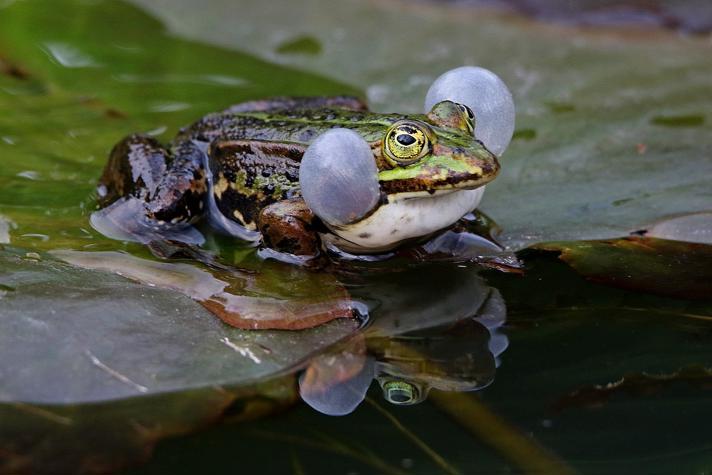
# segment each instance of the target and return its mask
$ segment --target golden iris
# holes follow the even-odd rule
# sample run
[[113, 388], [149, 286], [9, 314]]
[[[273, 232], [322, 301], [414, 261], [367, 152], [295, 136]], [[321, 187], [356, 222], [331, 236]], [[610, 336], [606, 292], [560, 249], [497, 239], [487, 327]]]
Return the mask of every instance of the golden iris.
[[405, 165], [413, 163], [420, 159], [428, 153], [430, 149], [430, 142], [429, 137], [425, 129], [419, 124], [409, 121], [401, 121], [394, 124], [387, 133], [384, 139], [384, 148], [386, 157], [390, 159], [394, 164]]

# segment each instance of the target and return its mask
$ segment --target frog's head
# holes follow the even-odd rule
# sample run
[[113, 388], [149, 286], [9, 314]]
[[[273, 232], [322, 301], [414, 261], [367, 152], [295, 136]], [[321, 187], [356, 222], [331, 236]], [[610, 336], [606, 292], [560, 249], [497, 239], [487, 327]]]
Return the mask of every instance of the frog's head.
[[393, 199], [401, 195], [409, 198], [446, 193], [457, 190], [474, 190], [495, 179], [500, 169], [497, 157], [474, 137], [475, 117], [470, 107], [446, 100], [434, 105], [428, 114], [395, 121], [386, 131], [379, 148], [375, 151], [379, 170], [378, 175], [381, 191]]
[[[350, 129], [331, 129], [320, 136], [306, 150], [300, 166], [300, 183], [303, 197], [312, 210], [335, 234], [334, 244], [341, 249], [360, 253], [385, 251], [407, 240], [421, 238], [448, 227], [477, 207], [484, 191], [484, 186], [498, 175], [500, 167], [495, 153], [502, 153], [512, 135], [514, 123], [514, 107], [507, 87], [491, 72], [477, 68], [458, 68], [438, 78], [426, 95], [427, 114], [408, 116], [383, 114], [377, 122], [380, 128], [375, 136], [372, 129], [362, 135]], [[476, 114], [484, 117], [485, 124], [476, 124]]]

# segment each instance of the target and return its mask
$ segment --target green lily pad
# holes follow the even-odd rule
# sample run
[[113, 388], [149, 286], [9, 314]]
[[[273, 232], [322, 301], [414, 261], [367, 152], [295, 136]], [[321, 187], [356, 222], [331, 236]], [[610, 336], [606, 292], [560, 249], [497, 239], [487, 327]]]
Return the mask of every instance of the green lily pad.
[[[709, 181], [712, 171], [709, 149], [712, 144], [712, 93], [708, 85], [712, 70], [708, 38], [684, 37], [659, 29], [637, 34], [613, 28], [594, 31], [537, 23], [533, 21], [440, 2], [417, 3], [344, 1], [334, 10], [328, 0], [311, 1], [308, 6], [283, 0], [271, 3], [275, 10], [265, 10], [260, 0], [245, 0], [238, 5], [225, 0], [211, 0], [198, 4], [189, 0], [133, 0], [166, 21], [175, 33], [225, 46], [234, 45], [261, 57], [347, 81], [367, 91], [369, 103], [377, 110], [420, 112], [428, 85], [443, 71], [465, 64], [481, 65], [498, 73], [512, 89], [517, 109], [517, 138], [502, 157], [503, 172], [488, 188], [480, 208], [502, 225], [504, 243], [514, 248], [545, 241], [613, 238], [624, 235], [664, 216], [710, 209]], [[281, 40], [307, 33], [325, 46], [319, 56], [288, 56], [273, 53]]]
[[[168, 33], [160, 23], [136, 7], [117, 1], [42, 0], [35, 2], [0, 2], [0, 110], [12, 112], [0, 114], [0, 154], [4, 158], [0, 174], [0, 214], [17, 226], [9, 231], [11, 243], [20, 247], [42, 249], [70, 248], [77, 249], [97, 245], [113, 250], [120, 246], [107, 240], [91, 229], [86, 216], [95, 208], [93, 193], [111, 147], [125, 135], [135, 132], [149, 133], [164, 141], [170, 140], [180, 126], [187, 125], [203, 115], [245, 100], [276, 95], [313, 95], [353, 93], [355, 89], [315, 75], [267, 63], [250, 55], [179, 39]], [[58, 11], [67, 16], [67, 21], [57, 21]]]

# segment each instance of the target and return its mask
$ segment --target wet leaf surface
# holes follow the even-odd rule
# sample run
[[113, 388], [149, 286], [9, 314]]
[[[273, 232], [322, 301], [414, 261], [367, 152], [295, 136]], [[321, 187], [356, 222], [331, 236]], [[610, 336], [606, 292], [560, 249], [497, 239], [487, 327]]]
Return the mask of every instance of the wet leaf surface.
[[699, 213], [685, 214], [664, 218], [636, 233], [644, 236], [678, 241], [693, 242], [712, 245], [712, 212], [701, 212]]

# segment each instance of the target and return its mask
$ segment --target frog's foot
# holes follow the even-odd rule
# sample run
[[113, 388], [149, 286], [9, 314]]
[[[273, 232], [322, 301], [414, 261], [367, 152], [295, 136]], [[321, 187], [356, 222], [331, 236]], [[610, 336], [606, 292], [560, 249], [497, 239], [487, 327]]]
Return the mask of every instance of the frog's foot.
[[204, 153], [197, 146], [190, 142], [181, 143], [171, 152], [162, 147], [154, 138], [142, 135], [131, 135], [122, 140], [113, 148], [108, 162], [99, 181], [97, 192], [99, 205], [104, 208], [121, 198], [133, 197], [145, 202], [149, 218], [159, 222], [175, 224], [195, 222], [202, 214], [207, 187], [206, 176], [204, 165]]
[[299, 198], [279, 201], [263, 208], [259, 214], [258, 223], [258, 228], [262, 235], [264, 245], [279, 252], [305, 257], [316, 256], [319, 251], [319, 240], [316, 228], [318, 221], [303, 199]]
[[133, 197], [143, 201], [149, 200], [151, 195], [155, 194], [158, 184], [165, 173], [169, 162], [167, 151], [152, 137], [135, 134], [125, 138], [115, 145], [110, 154], [109, 159], [104, 169], [97, 188], [97, 200], [102, 209], [122, 198]]
[[[98, 230], [111, 237], [121, 235], [134, 241], [147, 242], [163, 236], [167, 239], [173, 239], [184, 234], [185, 230], [202, 215], [207, 187], [204, 164], [204, 153], [196, 146], [188, 142], [179, 145], [172, 153], [165, 149], [152, 137], [140, 135], [131, 135], [117, 144], [112, 151], [97, 188], [98, 202], [103, 209], [92, 216], [92, 222]], [[195, 243], [196, 235], [187, 240]]]
[[153, 243], [170, 242], [176, 242], [191, 245], [201, 245], [204, 241], [203, 235], [192, 226], [185, 224], [172, 224], [158, 221], [149, 217], [150, 213], [144, 200], [131, 196], [119, 198], [108, 206], [92, 213], [90, 217], [90, 222], [93, 228], [108, 238], [124, 241], [138, 242], [149, 245]]
[[361, 100], [352, 96], [333, 96], [329, 97], [277, 97], [261, 100], [249, 101], [231, 106], [227, 111], [232, 113], [249, 112], [267, 112], [280, 110], [307, 109], [343, 109], [359, 111], [363, 111], [367, 110], [367, 105]]

